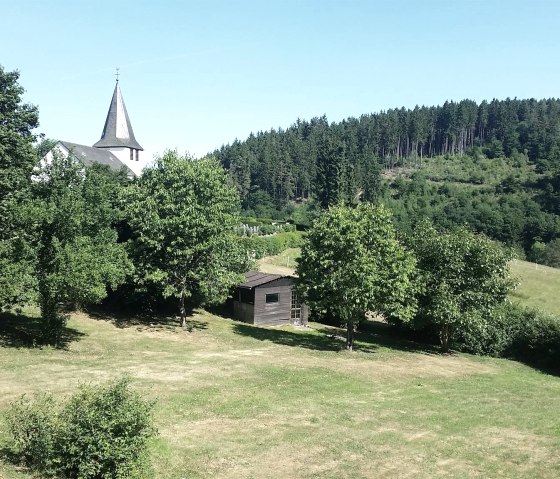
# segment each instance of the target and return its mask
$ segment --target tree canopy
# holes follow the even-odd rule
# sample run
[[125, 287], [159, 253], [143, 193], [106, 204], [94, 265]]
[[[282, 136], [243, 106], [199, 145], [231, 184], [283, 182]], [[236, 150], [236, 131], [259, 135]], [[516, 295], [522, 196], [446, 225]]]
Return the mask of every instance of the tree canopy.
[[31, 257], [28, 230], [25, 224], [25, 209], [30, 193], [32, 171], [37, 161], [33, 148], [34, 135], [33, 131], [38, 125], [38, 112], [37, 107], [23, 102], [22, 97], [24, 90], [18, 83], [19, 72], [6, 72], [0, 65], [0, 309], [30, 300], [34, 281], [31, 268]]
[[448, 350], [456, 330], [477, 323], [482, 324], [492, 316], [493, 309], [505, 300], [508, 292], [514, 283], [510, 276], [508, 261], [512, 259], [511, 251], [481, 235], [475, 234], [465, 228], [458, 228], [450, 232], [444, 232], [437, 229], [428, 221], [422, 221], [416, 227], [410, 239], [410, 246], [417, 260], [419, 289], [418, 294], [418, 313], [413, 319], [413, 325], [417, 328], [433, 328], [437, 330], [444, 351]]
[[248, 262], [234, 231], [239, 222], [239, 195], [235, 187], [229, 184], [226, 172], [219, 163], [211, 159], [195, 160], [188, 157], [181, 157], [175, 152], [169, 151], [157, 160], [154, 166], [145, 170], [141, 178], [130, 189], [126, 198], [128, 218], [133, 233], [129, 249], [136, 265], [136, 283], [140, 286], [151, 284], [164, 297], [176, 298], [180, 311], [182, 325], [186, 324], [186, 303], [188, 299], [202, 303], [214, 303], [226, 300], [230, 287], [240, 280], [240, 274], [248, 269]]
[[123, 282], [132, 271], [132, 266], [123, 243], [118, 242], [117, 233], [113, 227], [123, 214], [115, 207], [120, 178], [106, 167], [96, 164], [87, 168], [71, 156], [64, 158], [55, 156], [52, 162], [45, 165], [40, 175], [42, 179], [34, 184], [34, 221], [36, 229], [36, 272], [38, 280], [39, 301], [47, 339], [56, 342], [65, 318], [65, 313], [80, 305], [100, 302], [107, 294], [107, 286], [114, 288]]
[[298, 288], [303, 299], [315, 314], [327, 313], [339, 318], [347, 327], [347, 348], [352, 350], [354, 325], [365, 319], [366, 312], [374, 312], [407, 320], [411, 318], [415, 310], [412, 278], [414, 273], [414, 259], [397, 241], [390, 213], [385, 207], [361, 204], [354, 208], [342, 206], [331, 207], [315, 222], [305, 238], [297, 268]]

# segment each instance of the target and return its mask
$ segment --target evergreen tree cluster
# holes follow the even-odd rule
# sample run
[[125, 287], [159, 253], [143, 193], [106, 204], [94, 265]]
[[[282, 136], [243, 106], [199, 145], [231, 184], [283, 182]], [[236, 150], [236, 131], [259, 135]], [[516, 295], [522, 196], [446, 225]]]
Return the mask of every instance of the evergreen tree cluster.
[[[289, 128], [251, 134], [245, 142], [236, 141], [213, 153], [228, 170], [230, 177], [239, 190], [244, 211], [250, 216], [283, 218], [309, 215], [310, 198], [322, 207], [339, 203], [353, 204], [359, 201], [381, 201], [390, 204], [401, 227], [410, 227], [418, 215], [430, 217], [442, 226], [467, 225], [505, 243], [518, 246], [528, 252], [536, 241], [549, 242], [560, 235], [560, 99], [534, 100], [508, 99], [477, 103], [471, 100], [449, 101], [440, 106], [392, 109], [330, 124], [324, 116], [307, 121], [299, 120]], [[425, 172], [425, 181], [410, 183], [411, 174], [418, 169]], [[302, 215], [296, 209], [303, 203], [305, 210]]]
[[329, 124], [325, 116], [307, 121], [299, 120], [289, 128], [251, 134], [245, 142], [236, 141], [213, 153], [227, 169], [241, 193], [245, 208], [253, 208], [260, 197], [264, 196], [278, 206], [289, 200], [309, 197], [312, 193], [323, 201], [331, 201], [333, 196], [351, 198], [362, 191], [367, 196], [374, 195], [377, 182], [376, 174], [381, 168], [390, 169], [400, 165], [418, 166], [423, 158], [441, 155], [462, 155], [475, 146], [481, 147], [488, 158], [509, 157], [516, 152], [526, 152], [530, 161], [538, 166], [541, 171], [553, 170], [560, 154], [560, 99], [524, 100], [509, 99], [503, 100], [482, 101], [479, 105], [473, 100], [449, 101], [440, 106], [391, 109]]

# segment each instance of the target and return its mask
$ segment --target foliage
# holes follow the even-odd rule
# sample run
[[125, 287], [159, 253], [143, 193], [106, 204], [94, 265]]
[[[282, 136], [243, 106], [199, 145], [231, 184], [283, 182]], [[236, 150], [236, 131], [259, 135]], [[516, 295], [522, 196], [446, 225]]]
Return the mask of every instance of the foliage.
[[409, 320], [414, 312], [412, 276], [414, 272], [414, 260], [397, 241], [389, 210], [381, 206], [373, 206], [369, 204], [361, 204], [354, 208], [339, 206], [330, 208], [316, 221], [304, 240], [297, 268], [298, 280], [298, 289], [304, 301], [314, 310], [337, 316], [347, 327], [347, 348], [352, 349], [354, 325], [365, 319], [365, 314], [370, 311], [381, 313], [390, 317]]
[[546, 244], [538, 241], [534, 243], [531, 249], [529, 257], [534, 262], [556, 268], [560, 268], [560, 238], [557, 238]]
[[18, 84], [19, 72], [6, 72], [0, 65], [0, 310], [18, 304], [22, 304], [31, 299], [29, 292], [33, 290], [35, 282], [32, 272], [33, 253], [24, 219], [26, 206], [29, 201], [32, 171], [37, 161], [33, 148], [34, 135], [31, 131], [38, 126], [38, 111], [36, 107], [22, 102], [23, 88]]
[[425, 220], [418, 224], [409, 241], [411, 247], [417, 260], [418, 278], [420, 285], [418, 297], [418, 312], [413, 321], [414, 328], [432, 328], [437, 330], [443, 350], [447, 351], [455, 336], [465, 329], [481, 326], [486, 316], [490, 315], [495, 307], [504, 301], [513, 282], [509, 274], [508, 262], [511, 258], [511, 252], [481, 235], [477, 235], [464, 228], [459, 228], [447, 233], [437, 230], [429, 221]]
[[44, 166], [40, 174], [41, 180], [35, 182], [34, 189], [35, 199], [33, 212], [37, 238], [37, 269], [39, 297], [45, 332], [45, 340], [56, 342], [66, 319], [65, 313], [78, 305], [99, 302], [107, 295], [107, 286], [114, 288], [123, 282], [132, 269], [123, 244], [117, 242], [117, 233], [111, 226], [120, 219], [120, 212], [115, 206], [120, 185], [123, 179], [100, 165], [85, 167], [70, 156], [66, 158], [55, 157], [51, 163]]
[[11, 405], [6, 417], [13, 440], [13, 448], [19, 461], [48, 475], [54, 474], [57, 460], [56, 443], [57, 430], [60, 426], [57, 415], [58, 404], [52, 395], [43, 394], [36, 396], [32, 401], [24, 395]]
[[[236, 141], [213, 153], [227, 169], [233, 182], [246, 192], [242, 206], [245, 211], [286, 219], [291, 216], [297, 224], [310, 225], [310, 220], [296, 210], [309, 203], [324, 206], [341, 201], [352, 205], [358, 200], [381, 201], [394, 212], [397, 229], [411, 231], [419, 216], [429, 217], [439, 226], [447, 229], [464, 225], [491, 238], [528, 252], [535, 241], [549, 242], [560, 236], [560, 176], [557, 159], [560, 146], [560, 99], [532, 100], [505, 99], [478, 103], [468, 100], [446, 102], [442, 106], [392, 109], [345, 120], [339, 123], [329, 123], [325, 117], [298, 121], [288, 128], [251, 135], [243, 142]], [[424, 179], [410, 176], [420, 170]]]
[[265, 237], [254, 236], [241, 238], [241, 243], [248, 256], [255, 259], [260, 259], [266, 256], [276, 255], [289, 248], [296, 248], [302, 245], [302, 234], [297, 232], [287, 232], [285, 233], [278, 233], [274, 235]]
[[[408, 177], [398, 177], [389, 183], [390, 187], [382, 199], [394, 214], [398, 230], [412, 231], [419, 217], [429, 217], [438, 227], [449, 229], [466, 224], [474, 231], [485, 234], [491, 238], [528, 252], [535, 240], [549, 241], [560, 233], [560, 217], [543, 209], [534, 190], [528, 186], [530, 181], [531, 170], [519, 171], [513, 175], [507, 172], [511, 166], [507, 160], [499, 160], [500, 166], [491, 166], [485, 172], [485, 185], [472, 186], [472, 184], [454, 183], [448, 180], [454, 170], [457, 176], [468, 175], [479, 170], [477, 165], [485, 164], [483, 160], [472, 163], [472, 170], [462, 171], [451, 167], [437, 182], [429, 179], [439, 167], [433, 165], [414, 173]], [[462, 164], [462, 158], [438, 158], [431, 162], [458, 166]], [[471, 162], [467, 157], [464, 164]]]
[[[448, 181], [466, 181], [470, 183], [488, 183], [488, 177], [495, 181], [494, 168], [505, 157], [515, 159], [521, 169], [523, 161], [533, 163], [541, 173], [555, 167], [559, 147], [560, 99], [526, 100], [508, 99], [477, 102], [471, 100], [449, 101], [440, 106], [390, 109], [386, 111], [362, 115], [358, 118], [349, 118], [338, 123], [329, 123], [326, 117], [314, 118], [309, 121], [299, 120], [288, 128], [252, 134], [243, 142], [236, 141], [213, 153], [229, 171], [230, 176], [242, 194], [243, 208], [254, 210], [260, 206], [269, 211], [275, 208], [280, 211], [288, 201], [313, 197], [324, 205], [336, 203], [339, 199], [351, 202], [356, 193], [361, 193], [367, 201], [377, 198], [380, 192], [380, 168], [390, 172], [401, 166], [407, 169], [422, 167], [427, 159], [439, 156], [447, 159], [456, 155], [467, 162], [466, 154], [471, 154], [471, 160], [477, 161], [485, 157], [478, 170], [471, 168], [468, 174]], [[558, 205], [558, 188], [549, 199]], [[259, 196], [255, 201], [250, 198], [256, 191]]]
[[504, 356], [515, 358], [538, 366], [560, 371], [560, 317], [544, 313], [540, 310], [527, 308], [514, 307], [509, 310], [509, 320], [517, 319], [518, 328], [514, 332], [511, 343], [505, 352]]
[[537, 309], [524, 307], [513, 303], [506, 302], [495, 308], [490, 314], [479, 321], [466, 324], [456, 333], [455, 342], [460, 349], [468, 352], [516, 359], [527, 363], [560, 371], [560, 317], [545, 313]]
[[234, 230], [239, 223], [239, 195], [235, 188], [229, 184], [226, 173], [219, 163], [211, 159], [193, 160], [187, 157], [179, 157], [176, 152], [166, 152], [153, 167], [145, 170], [143, 175], [127, 194], [126, 201], [132, 234], [129, 250], [136, 267], [136, 283], [141, 287], [155, 286], [162, 296], [175, 298], [179, 305], [182, 325], [186, 324], [186, 299], [196, 303], [215, 303], [223, 301], [227, 297], [230, 287], [240, 281], [240, 274], [249, 268], [249, 263]]
[[152, 416], [153, 403], [143, 400], [139, 394], [130, 389], [130, 381], [125, 378], [105, 385], [95, 386], [82, 385], [78, 391], [64, 403], [57, 402], [51, 395], [40, 396], [33, 401], [23, 396], [13, 404], [8, 415], [9, 426], [14, 439], [15, 452], [21, 461], [44, 475], [80, 479], [142, 478], [151, 477], [147, 453], [148, 441], [156, 434]]

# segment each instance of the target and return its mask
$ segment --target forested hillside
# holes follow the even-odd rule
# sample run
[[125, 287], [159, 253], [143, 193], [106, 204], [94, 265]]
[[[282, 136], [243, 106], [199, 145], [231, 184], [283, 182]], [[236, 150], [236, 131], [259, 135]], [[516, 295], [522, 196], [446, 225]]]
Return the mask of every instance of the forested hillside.
[[519, 246], [529, 253], [535, 242], [548, 243], [560, 234], [560, 100], [507, 99], [479, 103], [469, 100], [446, 102], [443, 106], [394, 109], [347, 119], [339, 123], [329, 123], [325, 117], [305, 121], [299, 120], [288, 128], [253, 134], [245, 141], [225, 146], [213, 153], [228, 170], [241, 195], [244, 209], [248, 215], [282, 217], [291, 217], [305, 224], [313, 204], [323, 207], [340, 201], [381, 200], [390, 205], [400, 226], [406, 228], [420, 216], [429, 216], [442, 225], [466, 224], [508, 244]]

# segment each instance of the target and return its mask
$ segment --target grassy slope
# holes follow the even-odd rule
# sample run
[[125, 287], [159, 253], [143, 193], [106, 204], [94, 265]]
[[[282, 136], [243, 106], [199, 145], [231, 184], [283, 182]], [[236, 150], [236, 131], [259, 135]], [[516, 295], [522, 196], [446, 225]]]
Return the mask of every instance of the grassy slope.
[[296, 266], [296, 261], [300, 254], [300, 248], [290, 248], [275, 256], [269, 256], [262, 258], [259, 262], [259, 269], [264, 272], [276, 274], [287, 274], [289, 275], [294, 273]]
[[[511, 263], [511, 270], [513, 274], [519, 281], [519, 285], [511, 295], [512, 300], [518, 301], [525, 306], [536, 307], [553, 314], [560, 315], [560, 269], [553, 268], [517, 260]], [[299, 248], [292, 248], [279, 255], [263, 258], [260, 262], [260, 269], [265, 272], [283, 274], [293, 274], [299, 252]]]
[[511, 266], [513, 274], [520, 280], [519, 286], [511, 295], [513, 299], [518, 301], [527, 306], [536, 307], [553, 314], [560, 315], [560, 269], [552, 268], [523, 261], [514, 261]]
[[[289, 477], [353, 478], [364, 477], [450, 477], [555, 478], [560, 476], [560, 416], [558, 410], [560, 379], [511, 361], [461, 355], [445, 356], [379, 335], [378, 325], [358, 336], [358, 350], [350, 354], [340, 350], [342, 343], [337, 330], [316, 325], [310, 330], [256, 328], [201, 312], [193, 317], [193, 332], [185, 332], [168, 323], [152, 320], [152, 325], [120, 324], [76, 314], [69, 323], [74, 339], [65, 350], [16, 347], [20, 336], [0, 322], [0, 412], [20, 394], [47, 390], [59, 395], [69, 394], [81, 380], [96, 382], [126, 373], [132, 376], [134, 386], [157, 400], [156, 419], [160, 434], [151, 449], [158, 478], [266, 478]], [[0, 463], [0, 478], [7, 479], [29, 477], [12, 466]], [[4, 417], [0, 417], [0, 443], [7, 439]]]

